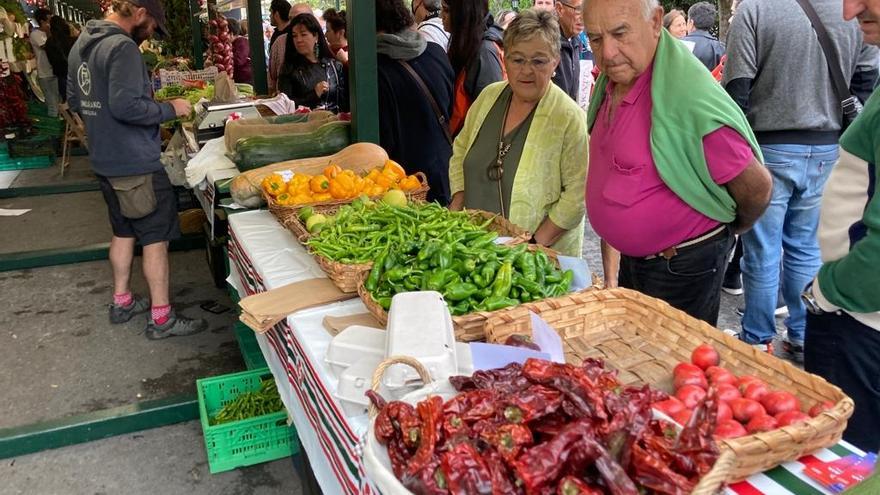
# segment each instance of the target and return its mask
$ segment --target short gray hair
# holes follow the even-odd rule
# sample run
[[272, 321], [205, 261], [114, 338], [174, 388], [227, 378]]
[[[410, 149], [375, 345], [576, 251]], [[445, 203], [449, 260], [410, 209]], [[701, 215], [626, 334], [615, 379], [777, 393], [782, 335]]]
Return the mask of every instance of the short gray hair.
[[[660, 7], [659, 0], [641, 0], [642, 7], [642, 11], [645, 19], [649, 20], [653, 16], [656, 9]], [[588, 0], [584, 0], [584, 4], [588, 3]]]
[[510, 23], [504, 33], [503, 42], [506, 51], [512, 49], [517, 43], [538, 39], [546, 43], [553, 56], [558, 58], [560, 54], [560, 27], [555, 13], [547, 10], [531, 8], [520, 12]]
[[441, 4], [442, 0], [424, 0], [423, 4], [425, 9], [429, 12], [437, 12], [441, 10]]

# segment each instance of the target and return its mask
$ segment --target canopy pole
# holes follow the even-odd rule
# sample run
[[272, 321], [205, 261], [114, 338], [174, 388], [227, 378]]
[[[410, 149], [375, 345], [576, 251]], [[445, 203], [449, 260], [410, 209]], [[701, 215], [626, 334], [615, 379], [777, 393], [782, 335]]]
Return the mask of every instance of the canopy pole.
[[349, 64], [350, 82], [349, 86], [352, 116], [352, 140], [356, 142], [370, 142], [379, 144], [377, 69], [375, 17], [375, 4], [371, 1], [347, 2], [349, 46], [351, 54]]

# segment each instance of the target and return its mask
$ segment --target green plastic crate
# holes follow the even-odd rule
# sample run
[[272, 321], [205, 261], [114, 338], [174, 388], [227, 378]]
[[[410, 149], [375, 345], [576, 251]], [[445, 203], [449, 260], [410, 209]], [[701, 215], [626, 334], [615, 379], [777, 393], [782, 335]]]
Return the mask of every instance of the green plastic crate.
[[287, 413], [283, 410], [275, 413], [214, 426], [209, 425], [209, 418], [216, 414], [224, 405], [232, 401], [242, 393], [257, 390], [261, 387], [261, 380], [272, 376], [268, 368], [196, 380], [200, 414], [210, 473], [217, 473], [287, 457], [298, 451], [298, 446], [292, 446], [291, 436], [287, 423]]
[[54, 157], [43, 156], [37, 157], [14, 158], [10, 157], [5, 143], [0, 143], [0, 171], [19, 170], [43, 168], [48, 168], [54, 164]]
[[234, 326], [234, 333], [240, 349], [240, 351], [247, 367], [250, 370], [258, 369], [267, 367], [267, 364], [255, 336], [254, 331], [242, 322], [237, 322]]

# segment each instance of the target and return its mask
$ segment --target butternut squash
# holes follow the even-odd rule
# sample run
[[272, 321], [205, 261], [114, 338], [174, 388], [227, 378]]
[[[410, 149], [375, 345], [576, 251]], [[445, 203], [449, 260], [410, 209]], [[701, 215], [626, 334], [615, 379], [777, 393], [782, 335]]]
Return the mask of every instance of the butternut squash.
[[359, 172], [365, 172], [374, 168], [383, 166], [388, 158], [387, 152], [379, 146], [371, 143], [353, 143], [334, 155], [285, 161], [254, 169], [240, 174], [233, 179], [230, 185], [231, 195], [235, 202], [243, 206], [255, 208], [264, 204], [260, 186], [263, 179], [276, 171], [286, 170], [313, 175], [321, 174], [323, 169], [330, 164], [335, 164], [344, 169], [349, 169]]

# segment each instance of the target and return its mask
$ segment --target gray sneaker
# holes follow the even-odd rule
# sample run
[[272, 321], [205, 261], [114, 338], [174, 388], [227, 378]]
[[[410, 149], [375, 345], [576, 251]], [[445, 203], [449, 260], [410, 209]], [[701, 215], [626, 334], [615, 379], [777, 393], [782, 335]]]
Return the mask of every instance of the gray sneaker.
[[168, 320], [164, 324], [160, 325], [155, 324], [151, 319], [148, 323], [145, 333], [146, 337], [151, 340], [158, 340], [175, 336], [187, 336], [196, 334], [203, 331], [207, 328], [207, 322], [202, 319], [193, 319], [176, 316], [175, 312], [172, 310]]
[[146, 312], [150, 309], [150, 303], [146, 298], [139, 296], [134, 296], [132, 302], [127, 306], [118, 306], [114, 304], [110, 304], [109, 309], [109, 319], [111, 324], [120, 324], [128, 322], [133, 317], [138, 314]]

